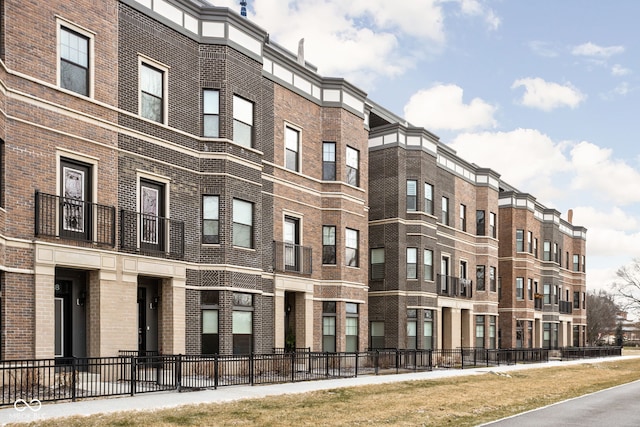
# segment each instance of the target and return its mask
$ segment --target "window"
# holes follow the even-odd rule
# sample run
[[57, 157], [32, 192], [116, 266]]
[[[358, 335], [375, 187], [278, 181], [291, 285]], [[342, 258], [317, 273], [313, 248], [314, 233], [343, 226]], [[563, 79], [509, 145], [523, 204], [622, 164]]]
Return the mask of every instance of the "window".
[[91, 165], [74, 161], [69, 159], [60, 159], [61, 178], [60, 183], [61, 187], [60, 190], [62, 209], [61, 216], [60, 233], [60, 237], [78, 238], [82, 240], [92, 240], [91, 226], [93, 222], [91, 218], [92, 214], [92, 209], [90, 208], [91, 196], [91, 186], [92, 170]]
[[567, 252], [569, 251], [565, 252], [565, 268], [568, 269], [569, 269], [569, 252]]
[[384, 248], [373, 248], [370, 252], [370, 257], [371, 269], [370, 276], [371, 280], [380, 280], [384, 278], [385, 268], [385, 255]]
[[202, 219], [202, 242], [210, 244], [219, 244], [219, 196], [205, 195], [203, 196]]
[[490, 212], [489, 231], [489, 236], [493, 238], [497, 238], [496, 218], [496, 214], [492, 212]]
[[423, 349], [433, 349], [433, 329], [434, 331], [433, 324], [433, 310], [424, 310], [423, 337]]
[[462, 231], [466, 231], [466, 206], [463, 204], [461, 204], [460, 207], [460, 228]]
[[490, 291], [492, 292], [496, 292], [496, 269], [493, 265], [489, 267], [489, 271]]
[[359, 242], [359, 231], [347, 228], [345, 236], [346, 252], [346, 266], [357, 267], [359, 266], [359, 258], [358, 254]]
[[480, 291], [484, 291], [485, 289], [485, 266], [483, 265], [477, 265], [476, 270], [476, 282], [477, 290]]
[[527, 334], [528, 348], [533, 348], [533, 322], [531, 321], [527, 321]]
[[417, 349], [417, 309], [408, 309], [407, 312], [407, 349]]
[[406, 248], [406, 271], [407, 279], [417, 279], [417, 248]]
[[516, 320], [516, 348], [523, 348], [524, 330], [524, 321], [522, 320]]
[[352, 148], [347, 146], [346, 151], [346, 183], [355, 186], [359, 186], [359, 152]]
[[332, 181], [336, 180], [336, 142], [323, 142], [323, 180]]
[[217, 138], [219, 137], [219, 91], [211, 89], [203, 89], [203, 136]]
[[520, 300], [524, 299], [524, 288], [523, 290], [524, 283], [524, 279], [521, 277], [517, 277], [516, 280], [516, 297], [519, 301]]
[[406, 211], [417, 211], [417, 180], [407, 180], [406, 185]]
[[322, 351], [327, 352], [336, 352], [336, 301], [323, 301], [323, 334]]
[[489, 316], [489, 345], [491, 349], [495, 349], [496, 347], [496, 316]]
[[283, 227], [284, 258], [285, 270], [299, 272], [301, 265], [301, 254], [299, 249], [300, 245], [300, 220], [301, 219], [285, 215]]
[[90, 90], [90, 71], [89, 67], [90, 61], [90, 38], [61, 25], [60, 30], [59, 48], [60, 60], [60, 86], [64, 88], [85, 96], [89, 96]]
[[249, 202], [237, 199], [233, 199], [233, 245], [246, 248], [253, 248], [253, 204]]
[[553, 246], [553, 258], [554, 262], [558, 263], [560, 262], [559, 257], [558, 243], [554, 243]]
[[201, 353], [206, 355], [219, 354], [219, 291], [201, 291]]
[[543, 322], [543, 348], [550, 348], [551, 344], [551, 324], [547, 322]]
[[345, 352], [358, 352], [358, 304], [354, 303], [346, 303], [346, 326], [345, 330], [346, 338], [346, 345]]
[[140, 65], [140, 116], [157, 122], [164, 123], [164, 103], [165, 91], [164, 87], [165, 71], [152, 66], [143, 62]]
[[551, 293], [550, 295], [551, 289], [551, 285], [549, 284], [544, 284], [543, 288], [544, 294], [544, 304], [551, 304]]
[[165, 231], [164, 222], [164, 208], [165, 204], [164, 195], [165, 191], [164, 184], [148, 180], [140, 179], [140, 224], [141, 232], [140, 237], [141, 247], [154, 250], [162, 250], [164, 246]]
[[554, 293], [554, 304], [558, 304], [559, 300], [559, 296], [560, 294], [558, 285], [555, 285], [552, 289], [552, 290]]
[[544, 241], [543, 244], [543, 261], [551, 261], [551, 245], [550, 241]]
[[533, 300], [533, 280], [530, 278], [528, 278], [527, 281], [527, 290], [528, 298], [529, 300]]
[[385, 348], [384, 331], [384, 322], [378, 321], [371, 321], [370, 324], [370, 349], [381, 349]]
[[442, 211], [441, 218], [442, 224], [447, 225], [449, 225], [449, 200], [448, 198], [443, 196], [442, 199], [442, 205], [441, 209]]
[[232, 331], [233, 337], [233, 354], [250, 354], [252, 350], [253, 316], [253, 295], [244, 293], [233, 293]]
[[483, 315], [476, 315], [476, 337], [475, 348], [484, 348], [485, 346], [484, 342], [485, 332], [485, 319]]
[[586, 309], [586, 292], [582, 292], [582, 309]]
[[247, 147], [253, 147], [253, 131], [254, 109], [254, 105], [253, 103], [234, 94], [233, 99], [233, 141], [240, 145]]
[[290, 170], [300, 172], [300, 164], [299, 160], [300, 152], [300, 132], [290, 127], [286, 126], [285, 129], [285, 167]]
[[580, 292], [578, 291], [574, 291], [573, 294], [573, 308], [579, 309], [580, 307]]
[[429, 249], [424, 250], [423, 258], [424, 280], [433, 281], [433, 251]]
[[485, 211], [483, 210], [477, 210], [476, 213], [476, 235], [480, 236], [484, 236], [485, 234]]
[[533, 246], [534, 252], [533, 251], [535, 258], [538, 258], [538, 239], [536, 238], [534, 238], [534, 242]]
[[533, 253], [533, 236], [531, 231], [528, 231], [527, 234], [527, 250], [529, 253]]
[[433, 214], [433, 187], [431, 184], [425, 183], [424, 186], [424, 211], [428, 214], [434, 215]]
[[586, 259], [584, 255], [581, 256], [582, 264], [582, 272], [586, 272]]
[[336, 227], [334, 226], [325, 225], [323, 228], [323, 264], [336, 264]]
[[519, 252], [523, 252], [524, 250], [524, 231], [520, 229], [516, 229], [516, 251]]

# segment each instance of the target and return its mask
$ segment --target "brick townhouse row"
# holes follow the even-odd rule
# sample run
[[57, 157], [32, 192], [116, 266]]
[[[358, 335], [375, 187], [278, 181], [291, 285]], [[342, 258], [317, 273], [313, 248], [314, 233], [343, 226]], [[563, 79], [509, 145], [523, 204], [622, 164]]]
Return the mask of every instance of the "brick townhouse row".
[[288, 347], [328, 351], [353, 351], [384, 347], [415, 348], [495, 347], [584, 345], [585, 322], [585, 229], [560, 218], [560, 214], [502, 182], [496, 172], [467, 163], [426, 129], [414, 127], [368, 98], [365, 92], [343, 79], [320, 76], [315, 66], [270, 40], [267, 32], [234, 11], [195, 0], [22, 1], [0, 0], [0, 36], [0, 355], [1, 359], [113, 356], [121, 350], [196, 354], [266, 352]]

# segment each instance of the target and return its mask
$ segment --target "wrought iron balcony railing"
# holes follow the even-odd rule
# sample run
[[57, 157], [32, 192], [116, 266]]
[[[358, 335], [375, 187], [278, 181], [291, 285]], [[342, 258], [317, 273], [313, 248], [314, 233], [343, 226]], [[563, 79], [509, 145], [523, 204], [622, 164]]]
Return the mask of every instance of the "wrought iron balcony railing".
[[473, 295], [473, 285], [472, 280], [463, 278], [438, 274], [437, 289], [438, 295], [452, 297], [471, 298]]
[[312, 272], [312, 248], [289, 243], [275, 241], [273, 242], [274, 264], [274, 271], [279, 272], [291, 272], [306, 275], [310, 275]]
[[572, 302], [570, 301], [560, 301], [559, 304], [559, 312], [563, 314], [571, 314], [572, 312]]
[[49, 236], [64, 239], [88, 242], [101, 245], [115, 246], [115, 207], [98, 204], [80, 200], [43, 193], [35, 191], [35, 236]]
[[123, 250], [154, 256], [176, 259], [182, 259], [184, 255], [184, 222], [162, 217], [125, 210], [121, 210], [120, 217], [120, 245]]

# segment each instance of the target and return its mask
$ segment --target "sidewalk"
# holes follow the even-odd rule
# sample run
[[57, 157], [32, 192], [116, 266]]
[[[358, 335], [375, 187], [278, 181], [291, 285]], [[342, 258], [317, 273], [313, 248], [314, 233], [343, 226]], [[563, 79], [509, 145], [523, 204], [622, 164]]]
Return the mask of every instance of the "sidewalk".
[[0, 427], [8, 423], [27, 422], [78, 415], [87, 416], [102, 413], [111, 413], [125, 411], [148, 411], [169, 408], [188, 404], [217, 403], [246, 399], [347, 387], [417, 380], [423, 380], [485, 374], [489, 372], [507, 372], [528, 369], [595, 363], [636, 358], [640, 356], [620, 356], [615, 357], [584, 359], [563, 362], [555, 361], [543, 363], [467, 369], [463, 370], [439, 370], [427, 372], [418, 372], [392, 375], [364, 376], [353, 378], [324, 380], [256, 386], [225, 386], [218, 389], [179, 393], [175, 391], [146, 393], [134, 396], [120, 397], [59, 403], [44, 403], [39, 411], [34, 411], [22, 405], [19, 412], [12, 406], [0, 410]]

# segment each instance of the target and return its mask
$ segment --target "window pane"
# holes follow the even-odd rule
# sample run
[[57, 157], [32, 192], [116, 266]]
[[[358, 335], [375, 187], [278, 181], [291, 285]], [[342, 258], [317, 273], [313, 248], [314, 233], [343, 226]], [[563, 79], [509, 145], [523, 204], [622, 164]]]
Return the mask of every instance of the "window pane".
[[336, 326], [335, 321], [336, 321], [335, 317], [331, 316], [327, 316], [323, 317], [323, 335], [329, 335], [334, 336], [335, 334], [335, 330]]
[[61, 61], [61, 87], [84, 95], [88, 95], [87, 82], [88, 82], [87, 75], [87, 69], [65, 61]]
[[219, 196], [203, 196], [203, 217], [206, 219], [218, 219], [219, 209]]
[[385, 262], [384, 255], [384, 248], [377, 248], [371, 250], [371, 263], [374, 264], [384, 263]]
[[219, 92], [216, 90], [204, 90], [203, 95], [203, 110], [204, 114], [219, 114]]
[[346, 229], [346, 246], [350, 248], [357, 248], [358, 246], [358, 232], [355, 230], [350, 229]]
[[215, 115], [204, 115], [204, 136], [209, 137], [215, 137], [213, 138], [219, 137], [219, 116]]
[[163, 73], [156, 69], [142, 63], [141, 70], [141, 90], [147, 93], [161, 98], [163, 94], [163, 89], [162, 85]]
[[248, 147], [252, 147], [252, 126], [248, 125], [237, 120], [234, 120], [233, 127], [233, 141], [241, 145]]
[[162, 120], [162, 99], [151, 95], [147, 93], [141, 93], [141, 116], [154, 121], [161, 122]]
[[384, 336], [384, 322], [371, 322], [371, 336]]
[[345, 307], [346, 313], [353, 314], [357, 314], [358, 312], [358, 304], [354, 303], [346, 303]]
[[285, 129], [285, 146], [286, 148], [295, 152], [298, 152], [299, 138], [299, 132], [291, 128], [287, 127]]
[[323, 143], [323, 161], [328, 162], [335, 162], [335, 143]]
[[252, 334], [252, 311], [233, 311], [232, 316], [232, 334]]
[[349, 317], [347, 318], [346, 319], [346, 335], [357, 335], [358, 333], [358, 318], [356, 317]]
[[353, 168], [357, 169], [359, 168], [358, 159], [359, 155], [358, 151], [350, 147], [347, 147], [346, 152], [346, 165]]
[[238, 224], [234, 223], [233, 228], [233, 245], [248, 248], [252, 247], [251, 231], [251, 227]]
[[218, 334], [218, 310], [202, 310], [202, 334]]
[[233, 98], [233, 118], [242, 122], [250, 126], [253, 126], [253, 103], [234, 95]]
[[247, 225], [253, 225], [253, 220], [252, 203], [236, 199], [233, 199], [233, 222], [242, 224]]
[[335, 234], [336, 228], [333, 226], [324, 226], [323, 229], [323, 244], [326, 245], [335, 245]]

